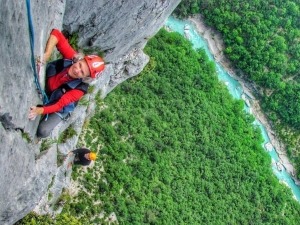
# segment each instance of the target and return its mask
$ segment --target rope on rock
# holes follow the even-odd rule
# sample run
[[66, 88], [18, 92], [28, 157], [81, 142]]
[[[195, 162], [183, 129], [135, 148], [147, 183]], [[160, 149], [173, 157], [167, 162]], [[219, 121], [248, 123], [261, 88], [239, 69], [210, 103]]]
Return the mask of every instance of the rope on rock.
[[39, 78], [37, 70], [36, 65], [34, 54], [34, 29], [32, 20], [31, 9], [30, 0], [26, 0], [27, 13], [28, 17], [29, 34], [31, 51], [31, 61], [34, 77], [35, 83], [39, 93], [41, 93], [43, 102], [45, 104], [49, 103], [48, 102], [48, 98], [45, 92], [42, 88], [39, 81]]

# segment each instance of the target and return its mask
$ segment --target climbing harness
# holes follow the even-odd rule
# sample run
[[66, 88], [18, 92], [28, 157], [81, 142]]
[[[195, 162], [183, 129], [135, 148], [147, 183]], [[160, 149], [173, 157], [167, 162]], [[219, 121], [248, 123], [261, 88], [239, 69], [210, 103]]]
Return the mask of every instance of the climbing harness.
[[48, 102], [48, 98], [45, 92], [41, 87], [39, 80], [39, 75], [38, 77], [39, 70], [37, 73], [37, 71], [34, 54], [34, 29], [32, 19], [31, 11], [30, 0], [26, 0], [26, 4], [28, 17], [29, 33], [30, 42], [31, 52], [31, 62], [33, 70], [34, 77], [35, 83], [39, 93], [42, 95], [43, 104], [47, 104]]
[[[89, 86], [88, 84], [82, 82], [82, 79], [76, 79], [67, 82], [55, 90], [50, 93], [49, 92], [49, 97], [48, 104], [52, 104], [56, 102], [67, 92], [73, 89], [81, 90], [85, 94], [86, 94]], [[73, 64], [73, 60], [63, 59], [58, 59], [47, 64], [46, 73], [46, 77], [47, 79], [59, 73], [69, 67]], [[76, 101], [64, 106], [60, 111], [56, 112], [55, 113], [63, 120], [67, 121], [74, 110], [78, 103], [78, 101]]]

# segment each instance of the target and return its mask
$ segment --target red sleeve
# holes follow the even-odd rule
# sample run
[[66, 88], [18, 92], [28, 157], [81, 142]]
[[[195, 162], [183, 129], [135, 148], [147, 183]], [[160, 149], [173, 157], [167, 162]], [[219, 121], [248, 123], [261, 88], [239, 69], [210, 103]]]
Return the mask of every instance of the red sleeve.
[[84, 94], [84, 92], [80, 90], [74, 89], [65, 93], [55, 104], [47, 106], [43, 106], [44, 111], [43, 114], [47, 114], [56, 112], [60, 111], [63, 107], [73, 102], [80, 100], [80, 99]]
[[72, 59], [76, 53], [76, 52], [71, 46], [68, 41], [65, 37], [61, 32], [62, 31], [56, 30], [58, 29], [53, 29], [51, 33], [51, 35], [54, 35], [58, 40], [58, 42], [56, 46], [58, 50], [63, 56], [63, 58], [68, 59]]

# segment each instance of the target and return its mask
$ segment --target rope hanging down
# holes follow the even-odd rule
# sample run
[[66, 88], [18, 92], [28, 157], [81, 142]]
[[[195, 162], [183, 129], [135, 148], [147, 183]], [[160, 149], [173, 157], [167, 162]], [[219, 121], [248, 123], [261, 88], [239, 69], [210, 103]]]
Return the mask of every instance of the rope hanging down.
[[47, 104], [48, 102], [48, 98], [45, 92], [41, 87], [40, 82], [39, 84], [39, 79], [36, 67], [35, 59], [34, 54], [34, 29], [32, 19], [31, 11], [30, 0], [26, 0], [26, 4], [28, 17], [29, 33], [30, 42], [31, 52], [31, 62], [33, 70], [34, 78], [36, 86], [38, 90], [42, 95], [42, 99], [44, 104]]

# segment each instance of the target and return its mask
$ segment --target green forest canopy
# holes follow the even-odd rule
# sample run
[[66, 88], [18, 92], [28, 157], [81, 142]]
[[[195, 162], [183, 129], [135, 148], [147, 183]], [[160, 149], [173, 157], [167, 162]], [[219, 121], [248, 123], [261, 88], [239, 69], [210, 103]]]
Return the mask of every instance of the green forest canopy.
[[290, 158], [296, 165], [297, 172], [299, 178], [300, 164], [300, 153], [298, 150], [300, 146], [300, 75], [299, 71], [300, 65], [300, 0], [256, 0], [252, 1], [238, 0], [227, 1], [225, 0], [183, 0], [174, 12], [181, 17], [186, 17], [192, 14], [201, 13], [204, 17], [206, 23], [220, 31], [223, 37], [226, 47], [225, 52], [236, 68], [242, 70], [244, 75], [265, 91], [261, 98], [264, 111], [268, 113], [268, 117], [273, 121], [278, 133], [285, 142]]
[[[100, 134], [99, 141], [105, 146], [101, 151], [101, 159], [104, 163], [105, 173], [101, 174], [106, 181], [94, 179], [92, 188], [88, 183], [86, 188], [95, 193], [105, 203], [103, 209], [107, 212], [115, 211], [121, 224], [268, 224], [297, 224], [300, 218], [300, 205], [291, 197], [291, 191], [279, 182], [272, 172], [270, 158], [261, 146], [262, 140], [259, 129], [252, 127], [253, 118], [244, 112], [242, 102], [233, 100], [225, 86], [218, 82], [214, 66], [202, 51], [195, 52], [190, 43], [176, 33], [169, 33], [163, 30], [150, 41], [145, 49], [152, 59], [149, 64], [139, 76], [118, 86], [104, 101], [106, 108], [98, 112], [90, 122], [90, 126], [94, 133]], [[85, 139], [89, 144], [95, 135], [85, 134]], [[85, 184], [86, 180], [80, 181]]]
[[[176, 10], [177, 15], [186, 16], [195, 13], [200, 12], [205, 16], [205, 20], [208, 24], [217, 28], [222, 34], [227, 47], [225, 51], [236, 67], [241, 69], [247, 74], [249, 79], [253, 80], [257, 84], [263, 87], [272, 89], [275, 93], [265, 99], [267, 106], [274, 110], [281, 119], [293, 126], [300, 129], [299, 73], [300, 63], [299, 59], [300, 55], [300, 17], [299, 0], [290, 1], [258, 0], [254, 1], [234, 0], [233, 1], [217, 0], [204, 1], [198, 0], [184, 0]], [[289, 107], [281, 107], [281, 103], [288, 101]], [[298, 101], [294, 100], [296, 96]]]
[[[145, 50], [151, 57], [150, 63], [140, 75], [120, 85], [99, 105], [95, 115], [91, 120], [83, 140], [96, 150], [99, 144], [104, 145], [100, 152], [100, 156], [95, 168], [78, 180], [85, 188], [87, 192], [82, 191], [74, 203], [70, 203], [64, 208], [64, 212], [76, 216], [80, 216], [83, 224], [104, 221], [94, 216], [105, 210], [106, 215], [115, 211], [120, 224], [269, 224], [298, 224], [300, 217], [300, 204], [292, 198], [291, 190], [281, 184], [271, 171], [271, 160], [262, 147], [262, 139], [258, 128], [252, 126], [253, 118], [243, 111], [243, 103], [232, 99], [225, 86], [218, 81], [213, 63], [209, 61], [203, 51], [194, 51], [190, 43], [176, 33], [171, 33], [161, 30], [158, 35], [150, 40]], [[103, 165], [104, 171], [100, 176], [97, 172]], [[103, 204], [92, 204], [100, 200]], [[95, 134], [100, 135], [95, 142]]]

